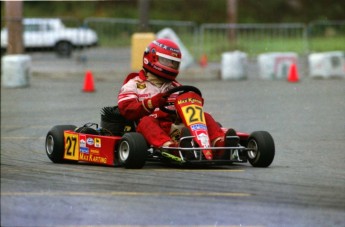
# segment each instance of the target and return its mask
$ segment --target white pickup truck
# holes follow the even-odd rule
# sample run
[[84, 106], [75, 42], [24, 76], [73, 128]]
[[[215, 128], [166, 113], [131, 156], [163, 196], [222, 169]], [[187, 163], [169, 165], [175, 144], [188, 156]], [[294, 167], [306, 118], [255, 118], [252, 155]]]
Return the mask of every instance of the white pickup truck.
[[[59, 56], [70, 56], [74, 48], [85, 47], [89, 47], [94, 46], [98, 44], [98, 37], [95, 31], [88, 28], [66, 28], [61, 20], [62, 19], [54, 18], [49, 19], [43, 18], [24, 18], [23, 21], [23, 40], [25, 49], [54, 49]], [[8, 32], [6, 27], [1, 30], [1, 50], [2, 52], [6, 49], [9, 42], [8, 39]]]

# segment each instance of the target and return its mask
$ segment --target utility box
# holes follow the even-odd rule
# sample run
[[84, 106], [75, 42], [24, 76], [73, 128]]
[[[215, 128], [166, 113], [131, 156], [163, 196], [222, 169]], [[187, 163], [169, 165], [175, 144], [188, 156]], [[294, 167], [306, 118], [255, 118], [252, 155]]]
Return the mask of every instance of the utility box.
[[137, 71], [141, 69], [142, 69], [143, 63], [143, 55], [146, 48], [154, 39], [155, 41], [155, 34], [153, 33], [135, 33], [132, 35], [131, 46], [131, 66], [132, 70]]
[[270, 53], [260, 54], [258, 57], [258, 61], [260, 73], [260, 77], [263, 79], [287, 79], [290, 67], [292, 64], [296, 64], [297, 66], [298, 56], [296, 53], [292, 52], [283, 52], [281, 53], [278, 52], [274, 53]]
[[341, 77], [345, 78], [345, 52], [339, 51], [331, 51], [333, 52], [314, 53], [309, 55], [308, 59], [309, 63], [309, 72], [310, 76], [315, 78], [317, 77], [324, 78], [337, 77]]
[[7, 55], [3, 57], [2, 58], [1, 69], [2, 67], [2, 86], [5, 87], [13, 88], [22, 87], [27, 87], [29, 84], [29, 80], [31, 76], [31, 57], [28, 55], [23, 55], [19, 54], [17, 55]]
[[221, 67], [221, 78], [222, 80], [233, 79], [238, 80], [242, 79], [246, 79], [247, 75], [246, 71], [247, 61], [247, 54], [243, 52], [237, 51], [233, 51], [235, 52], [226, 52], [222, 54]]

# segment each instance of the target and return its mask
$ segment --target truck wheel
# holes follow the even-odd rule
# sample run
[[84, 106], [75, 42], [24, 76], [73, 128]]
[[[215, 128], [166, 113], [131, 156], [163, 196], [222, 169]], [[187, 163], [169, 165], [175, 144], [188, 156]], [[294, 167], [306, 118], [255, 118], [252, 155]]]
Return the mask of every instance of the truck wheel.
[[62, 41], [58, 42], [55, 46], [55, 50], [58, 56], [61, 57], [69, 57], [71, 56], [73, 47], [71, 43], [67, 41]]
[[251, 134], [248, 140], [248, 144], [247, 146], [248, 148], [252, 148], [254, 150], [247, 151], [247, 156], [249, 161], [253, 167], [268, 167], [272, 162], [274, 158], [275, 154], [275, 147], [274, 142], [272, 137], [268, 132], [264, 131], [256, 131]]
[[47, 134], [45, 143], [46, 153], [50, 160], [55, 163], [68, 163], [71, 161], [67, 160], [63, 160], [64, 152], [64, 131], [67, 130], [73, 130], [77, 128], [76, 126], [72, 125], [57, 125], [59, 126], [54, 126]]
[[142, 168], [145, 164], [147, 157], [148, 148], [147, 143], [143, 136], [139, 133], [135, 132], [131, 132], [129, 133], [125, 133], [122, 138], [119, 144], [117, 151], [120, 164], [124, 166], [126, 168], [134, 169], [138, 169]]

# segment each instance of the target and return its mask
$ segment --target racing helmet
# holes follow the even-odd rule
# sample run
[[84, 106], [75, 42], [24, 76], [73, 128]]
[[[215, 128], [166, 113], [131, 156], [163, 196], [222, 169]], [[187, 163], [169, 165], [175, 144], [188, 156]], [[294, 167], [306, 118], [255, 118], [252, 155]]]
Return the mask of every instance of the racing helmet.
[[170, 80], [175, 80], [179, 72], [179, 68], [181, 61], [181, 56], [182, 58], [181, 52], [177, 44], [172, 41], [168, 39], [157, 39], [150, 43], [146, 49], [143, 56], [143, 68], [149, 72], [159, 77], [164, 78]]

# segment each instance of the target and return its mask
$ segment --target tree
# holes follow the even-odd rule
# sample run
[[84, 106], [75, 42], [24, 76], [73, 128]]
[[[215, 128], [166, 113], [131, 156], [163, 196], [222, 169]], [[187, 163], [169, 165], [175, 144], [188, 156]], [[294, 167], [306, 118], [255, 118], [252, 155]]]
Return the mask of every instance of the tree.
[[149, 16], [150, 0], [139, 0], [138, 3], [139, 3], [138, 7], [139, 11], [139, 31], [143, 32], [147, 32], [149, 29]]
[[[227, 9], [228, 23], [231, 24], [236, 24], [237, 22], [237, 0], [227, 0]], [[236, 39], [236, 30], [231, 28], [230, 29], [228, 34], [230, 42], [231, 41], [235, 41]]]
[[7, 24], [8, 32], [8, 38], [7, 53], [10, 54], [22, 54], [24, 49], [23, 44], [23, 35], [22, 14], [23, 12], [22, 1], [6, 1], [5, 4], [5, 12]]

